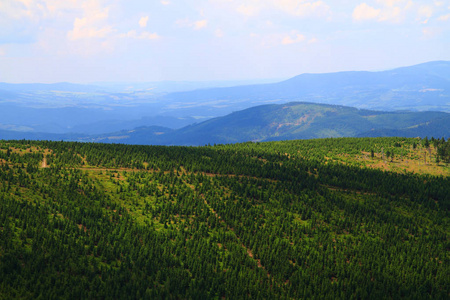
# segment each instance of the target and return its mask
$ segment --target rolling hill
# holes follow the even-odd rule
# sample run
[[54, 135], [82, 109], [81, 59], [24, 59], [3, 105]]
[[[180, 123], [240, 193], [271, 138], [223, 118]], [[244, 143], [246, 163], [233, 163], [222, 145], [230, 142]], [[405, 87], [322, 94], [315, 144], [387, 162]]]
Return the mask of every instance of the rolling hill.
[[388, 112], [365, 110], [342, 106], [294, 102], [280, 105], [263, 105], [232, 113], [226, 116], [216, 118], [175, 130], [165, 130], [143, 127], [130, 131], [124, 131], [99, 137], [90, 137], [87, 141], [106, 142], [112, 142], [106, 138], [114, 135], [114, 142], [133, 144], [188, 145], [201, 145], [217, 143], [235, 143], [249, 141], [260, 141], [306, 139], [334, 137], [393, 136], [426, 137], [424, 136], [450, 137], [450, 114], [442, 112]]
[[[450, 141], [431, 140], [429, 148], [425, 140], [401, 138], [341, 138], [223, 145], [204, 147], [176, 147], [37, 141], [0, 141], [0, 299], [448, 299], [450, 292], [449, 219], [450, 199]], [[446, 149], [446, 154], [437, 159], [441, 149]]]

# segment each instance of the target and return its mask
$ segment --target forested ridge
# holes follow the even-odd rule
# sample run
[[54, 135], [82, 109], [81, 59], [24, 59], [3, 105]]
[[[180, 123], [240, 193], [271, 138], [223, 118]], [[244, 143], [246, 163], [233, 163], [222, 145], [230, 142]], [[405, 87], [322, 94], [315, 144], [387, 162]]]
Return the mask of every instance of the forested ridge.
[[0, 141], [0, 299], [26, 298], [79, 298], [112, 299], [129, 298], [218, 299], [222, 298], [305, 299], [448, 299], [450, 295], [450, 178], [450, 142], [443, 139], [371, 138], [342, 138], [190, 147], [138, 146], [116, 144], [34, 141]]

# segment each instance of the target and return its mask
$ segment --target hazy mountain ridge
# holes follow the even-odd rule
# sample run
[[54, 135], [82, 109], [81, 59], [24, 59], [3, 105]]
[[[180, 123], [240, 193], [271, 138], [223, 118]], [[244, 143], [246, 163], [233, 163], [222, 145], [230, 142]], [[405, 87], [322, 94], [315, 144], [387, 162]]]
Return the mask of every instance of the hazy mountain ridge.
[[[281, 104], [295, 101], [321, 103], [384, 111], [406, 110], [415, 111], [439, 111], [450, 112], [450, 62], [436, 61], [413, 66], [378, 72], [357, 71], [320, 74], [302, 74], [278, 83], [246, 85], [232, 87], [204, 88], [186, 92], [161, 93], [145, 84], [130, 86], [123, 84], [116, 87], [110, 86], [80, 85], [68, 83], [44, 84], [10, 84], [0, 83], [0, 129], [34, 132], [41, 136], [43, 132], [72, 136], [75, 131], [83, 136], [109, 134], [144, 126], [160, 126], [175, 129], [216, 117], [220, 117], [249, 108], [266, 104]], [[290, 133], [285, 132], [286, 126], [282, 125], [276, 135], [270, 138], [297, 136], [318, 137], [332, 135], [338, 136], [342, 134], [353, 136], [361, 133], [349, 128], [331, 131], [320, 128], [318, 134], [308, 134], [304, 132]], [[202, 84], [163, 82], [159, 86], [167, 89], [178, 90], [183, 87], [201, 87]], [[264, 138], [256, 131], [246, 137], [257, 140]], [[363, 127], [368, 121], [358, 117]], [[416, 130], [407, 130], [406, 135], [415, 134]], [[374, 134], [372, 128], [367, 128], [368, 132]], [[172, 141], [161, 141], [156, 142], [172, 143]], [[442, 128], [437, 126], [438, 131], [442, 132]], [[337, 122], [336, 126], [340, 127], [341, 123]]]
[[0, 82], [0, 91], [6, 91], [22, 93], [22, 92], [45, 91], [55, 91], [78, 92], [95, 92], [104, 91], [104, 89], [98, 86], [92, 85], [82, 84], [78, 84], [66, 82], [62, 82], [49, 84], [41, 83], [8, 83]]
[[210, 101], [231, 101], [234, 105], [244, 108], [250, 107], [255, 101], [260, 103], [270, 101], [278, 102], [289, 101], [303, 101], [351, 106], [361, 108], [387, 110], [405, 109], [414, 110], [432, 110], [450, 111], [450, 62], [444, 61], [436, 61], [413, 66], [378, 72], [356, 71], [316, 74], [302, 74], [278, 83], [202, 90], [169, 94], [164, 98], [171, 101], [183, 101], [183, 99], [195, 99], [199, 103], [206, 103]]
[[221, 144], [242, 142], [325, 138], [334, 137], [371, 137], [392, 136], [423, 137], [427, 136], [444, 137], [450, 137], [450, 114], [443, 112], [396, 112], [374, 111], [343, 106], [300, 102], [293, 102], [285, 104], [262, 105], [232, 113], [226, 116], [214, 118], [200, 123], [189, 125], [179, 129], [174, 129], [158, 126], [143, 126], [130, 130], [123, 130], [105, 134], [91, 135], [71, 133], [67, 134], [54, 134], [7, 131], [0, 131], [0, 139], [42, 139], [113, 143], [168, 145], [201, 145], [217, 143]]
[[[114, 134], [110, 136], [127, 136], [122, 139], [115, 139], [114, 142], [137, 144], [186, 145], [201, 145], [217, 143], [233, 143], [249, 141], [289, 140], [298, 139], [306, 139], [336, 137], [374, 136], [397, 136], [403, 133], [409, 136], [450, 137], [450, 114], [442, 112], [385, 112], [365, 110], [342, 106], [295, 102], [281, 105], [262, 105], [192, 125], [176, 130], [160, 131], [160, 134], [155, 134], [152, 128], [142, 128], [131, 131], [125, 131]], [[104, 137], [100, 140], [93, 136], [90, 141], [106, 141]]]

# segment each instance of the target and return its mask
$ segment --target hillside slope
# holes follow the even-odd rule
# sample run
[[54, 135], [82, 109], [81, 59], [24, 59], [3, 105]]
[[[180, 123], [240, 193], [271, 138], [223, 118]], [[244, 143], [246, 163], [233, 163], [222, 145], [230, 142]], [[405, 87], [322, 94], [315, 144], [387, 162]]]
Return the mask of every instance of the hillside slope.
[[[223, 117], [216, 118], [158, 135], [151, 134], [147, 135], [143, 134], [144, 128], [113, 134], [124, 138], [115, 141], [133, 144], [191, 145], [201, 145], [217, 143], [232, 143], [252, 141], [307, 139], [333, 137], [378, 136], [400, 136], [405, 135], [411, 137], [419, 136], [423, 137], [427, 136], [446, 137], [450, 136], [450, 114], [441, 112], [386, 112], [363, 110], [349, 107], [307, 103], [299, 103], [295, 102], [281, 105], [267, 105], [259, 106], [233, 113]], [[100, 141], [94, 137], [93, 141]]]
[[[450, 162], [450, 142], [432, 140], [429, 148], [424, 140], [399, 138], [348, 138], [224, 145], [212, 147], [173, 147], [54, 142], [0, 141], [0, 299], [239, 299], [243, 298], [280, 299], [448, 299], [450, 283], [450, 259], [448, 253], [450, 234], [450, 193], [449, 166], [428, 159], [436, 155], [435, 145], [448, 150], [442, 160]], [[392, 168], [393, 173], [377, 170], [380, 166]], [[396, 154], [392, 161], [384, 156], [391, 152]], [[421, 162], [423, 153], [428, 156], [427, 164]], [[407, 171], [395, 165], [415, 168]]]
[[65, 134], [54, 134], [5, 130], [0, 129], [0, 139], [62, 140], [74, 141], [138, 144], [149, 145], [196, 145], [233, 143], [251, 141], [291, 140], [336, 137], [374, 137], [393, 136], [416, 137], [434, 136], [446, 138], [450, 136], [450, 114], [442, 112], [390, 112], [363, 110], [342, 106], [294, 102], [281, 105], [263, 105], [232, 113], [226, 116], [212, 119], [196, 124], [177, 129], [171, 129], [159, 126], [143, 126], [130, 130], [119, 131], [105, 134], [91, 135], [73, 133]]

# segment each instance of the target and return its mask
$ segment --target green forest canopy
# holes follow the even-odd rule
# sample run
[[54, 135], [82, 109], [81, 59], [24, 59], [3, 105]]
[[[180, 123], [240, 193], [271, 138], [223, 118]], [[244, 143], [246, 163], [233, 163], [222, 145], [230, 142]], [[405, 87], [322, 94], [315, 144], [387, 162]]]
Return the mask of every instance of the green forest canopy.
[[[448, 176], [449, 142], [437, 139], [425, 140], [394, 138], [332, 139], [187, 147], [138, 146], [64, 142], [0, 141], [0, 298], [223, 298], [314, 298], [318, 299], [353, 298], [421, 298], [448, 299], [450, 282], [449, 235], [450, 181]], [[406, 164], [405, 160], [440, 171], [442, 175], [419, 174], [393, 168], [395, 172], [372, 169], [372, 165]]]

